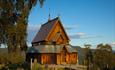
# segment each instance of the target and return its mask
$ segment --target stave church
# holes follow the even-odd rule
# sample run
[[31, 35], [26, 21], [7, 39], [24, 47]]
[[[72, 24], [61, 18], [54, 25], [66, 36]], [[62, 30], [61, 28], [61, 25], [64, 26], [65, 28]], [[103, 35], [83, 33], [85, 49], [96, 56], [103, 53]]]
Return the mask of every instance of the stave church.
[[63, 26], [61, 20], [60, 22], [60, 17], [55, 17], [57, 18], [51, 19], [49, 18], [47, 22], [41, 25], [41, 27], [38, 32], [34, 38], [32, 42], [32, 47], [29, 48], [26, 54], [26, 61], [29, 62], [32, 60], [33, 62], [35, 58], [36, 60], [37, 58], [37, 62], [41, 64], [74, 64], [78, 63], [78, 54], [77, 50], [72, 47], [69, 43], [70, 40]]

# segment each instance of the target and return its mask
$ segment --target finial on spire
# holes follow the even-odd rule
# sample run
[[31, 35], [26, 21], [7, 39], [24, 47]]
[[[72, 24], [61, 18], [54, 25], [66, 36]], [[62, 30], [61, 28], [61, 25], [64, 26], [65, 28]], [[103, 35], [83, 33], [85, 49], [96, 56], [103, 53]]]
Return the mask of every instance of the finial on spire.
[[60, 14], [58, 14], [58, 17], [60, 17]]
[[49, 14], [48, 21], [50, 21], [50, 12]]
[[50, 7], [49, 10], [49, 14], [48, 21], [50, 21]]

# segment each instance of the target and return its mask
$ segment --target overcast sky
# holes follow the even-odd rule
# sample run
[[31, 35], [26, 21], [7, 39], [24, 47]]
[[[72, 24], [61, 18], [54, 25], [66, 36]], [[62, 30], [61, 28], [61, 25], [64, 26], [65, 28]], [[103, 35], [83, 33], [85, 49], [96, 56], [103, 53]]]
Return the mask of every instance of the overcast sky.
[[82, 48], [84, 44], [91, 44], [94, 49], [96, 45], [101, 43], [105, 43], [112, 44], [113, 47], [115, 44], [115, 0], [45, 0], [44, 4], [42, 8], [40, 8], [39, 3], [33, 8], [30, 14], [29, 18], [28, 35], [28, 40], [29, 46], [36, 33], [39, 29], [41, 25], [48, 21], [48, 16], [50, 12], [51, 18], [51, 19], [56, 18], [54, 17], [60, 16], [60, 19], [65, 28], [66, 31], [71, 40], [70, 43], [71, 44], [75, 46], [82, 46]]

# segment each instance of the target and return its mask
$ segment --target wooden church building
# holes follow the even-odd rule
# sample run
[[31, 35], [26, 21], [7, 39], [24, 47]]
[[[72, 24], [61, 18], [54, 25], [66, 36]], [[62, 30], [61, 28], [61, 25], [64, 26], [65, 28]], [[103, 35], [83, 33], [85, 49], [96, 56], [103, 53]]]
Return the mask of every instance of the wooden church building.
[[26, 61], [30, 62], [31, 60], [32, 58], [32, 60], [37, 59], [37, 62], [41, 64], [76, 64], [78, 61], [78, 54], [76, 50], [76, 49], [73, 48], [69, 43], [70, 40], [61, 22], [59, 17], [57, 17], [51, 20], [49, 18], [48, 22], [47, 22], [41, 26], [40, 30], [38, 32], [34, 38], [32, 42], [32, 47], [28, 49], [26, 56]]

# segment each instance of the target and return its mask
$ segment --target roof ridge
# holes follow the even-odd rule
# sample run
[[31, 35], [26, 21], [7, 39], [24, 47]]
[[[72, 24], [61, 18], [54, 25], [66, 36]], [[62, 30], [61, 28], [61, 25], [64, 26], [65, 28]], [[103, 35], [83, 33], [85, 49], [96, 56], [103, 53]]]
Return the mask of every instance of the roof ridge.
[[51, 22], [57, 19], [58, 21], [59, 17], [57, 17], [55, 18], [50, 20], [43, 24], [41, 25], [43, 26], [49, 23], [50, 22]]

